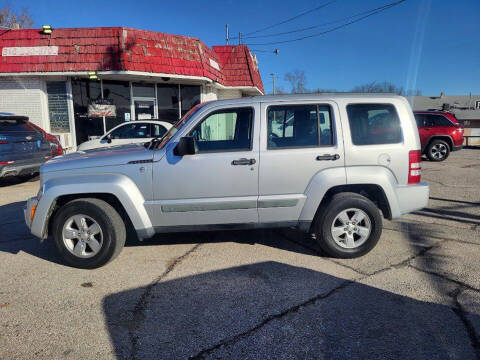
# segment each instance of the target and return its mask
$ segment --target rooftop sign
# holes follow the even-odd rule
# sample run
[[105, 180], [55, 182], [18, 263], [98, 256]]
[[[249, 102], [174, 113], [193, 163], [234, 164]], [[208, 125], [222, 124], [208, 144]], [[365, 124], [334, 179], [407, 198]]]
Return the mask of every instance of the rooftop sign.
[[34, 47], [3, 47], [2, 52], [2, 56], [54, 56], [58, 55], [58, 46], [36, 46]]

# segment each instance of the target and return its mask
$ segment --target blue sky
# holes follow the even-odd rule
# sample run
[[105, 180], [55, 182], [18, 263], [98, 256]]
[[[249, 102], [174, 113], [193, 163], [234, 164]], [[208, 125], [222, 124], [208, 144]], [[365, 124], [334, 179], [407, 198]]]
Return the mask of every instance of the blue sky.
[[[443, 91], [450, 95], [457, 94], [480, 93], [480, 0], [408, 0], [399, 5], [355, 24], [325, 35], [288, 44], [249, 46], [253, 49], [272, 50], [278, 47], [279, 55], [257, 52], [265, 88], [269, 93], [273, 87], [270, 73], [278, 74], [277, 84], [288, 91], [288, 87], [283, 78], [285, 73], [297, 69], [304, 70], [307, 78], [307, 87], [311, 89], [321, 88], [347, 91], [356, 85], [373, 81], [388, 81], [405, 88], [419, 88], [424, 95], [433, 95]], [[283, 20], [328, 2], [328, 0], [215, 0], [206, 1], [132, 0], [92, 0], [72, 1], [50, 0], [22, 0], [8, 1], [0, 0], [0, 6], [8, 3], [14, 8], [28, 7], [37, 27], [47, 23], [55, 27], [124, 26], [198, 37], [210, 46], [225, 44], [225, 23], [229, 24], [231, 36], [235, 36], [240, 32], [247, 33]], [[332, 4], [293, 21], [257, 34], [261, 35], [291, 30], [331, 21], [390, 3], [395, 0], [338, 0]], [[297, 36], [281, 36], [272, 38], [250, 39], [247, 43], [289, 39]], [[306, 35], [328, 29], [328, 26], [298, 34]]]

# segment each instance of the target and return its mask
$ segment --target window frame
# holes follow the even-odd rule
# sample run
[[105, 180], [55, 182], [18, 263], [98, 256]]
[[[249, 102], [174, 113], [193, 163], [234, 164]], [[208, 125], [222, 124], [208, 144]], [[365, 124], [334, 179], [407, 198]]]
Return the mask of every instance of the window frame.
[[[275, 150], [303, 149], [312, 148], [326, 148], [333, 147], [337, 146], [337, 142], [336, 121], [332, 105], [328, 103], [318, 103], [309, 103], [271, 104], [267, 106], [265, 110], [266, 126], [266, 151]], [[317, 135], [318, 145], [297, 146], [285, 147], [276, 147], [274, 148], [269, 146], [269, 132], [270, 126], [268, 117], [269, 111], [271, 107], [294, 107], [297, 106], [316, 106], [317, 122]], [[319, 106], [324, 106], [328, 107], [329, 111], [331, 126], [331, 144], [325, 145], [321, 145], [320, 119], [319, 114]]]
[[230, 110], [232, 111], [240, 109], [250, 109], [252, 113], [252, 119], [250, 128], [249, 133], [250, 136], [249, 149], [243, 149], [221, 150], [216, 150], [198, 151], [196, 148], [195, 154], [223, 153], [238, 152], [242, 152], [253, 151], [253, 146], [255, 118], [255, 108], [252, 106], [238, 106], [236, 107], [228, 107], [224, 108], [216, 109], [210, 112], [203, 117], [199, 121], [194, 124], [192, 129], [187, 132], [186, 136], [191, 136], [192, 132], [196, 130], [196, 128], [202, 124], [207, 118], [218, 113], [227, 112]]
[[[398, 113], [397, 108], [394, 103], [388, 102], [357, 102], [353, 103], [345, 103], [345, 111], [347, 116], [347, 120], [350, 136], [350, 141], [353, 146], [365, 147], [366, 146], [378, 146], [393, 145], [404, 144], [405, 140], [404, 137], [404, 133], [401, 119]], [[348, 105], [388, 105], [392, 106], [398, 119], [399, 126], [401, 131], [401, 140], [398, 142], [390, 143], [368, 144], [355, 144], [353, 140], [353, 135], [350, 123], [350, 118], [348, 112]]]

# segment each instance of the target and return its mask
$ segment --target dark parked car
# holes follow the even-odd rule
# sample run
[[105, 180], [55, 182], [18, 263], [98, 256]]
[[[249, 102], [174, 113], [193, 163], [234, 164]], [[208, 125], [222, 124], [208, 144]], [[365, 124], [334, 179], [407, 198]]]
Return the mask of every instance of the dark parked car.
[[422, 153], [426, 155], [431, 161], [443, 161], [449, 156], [450, 152], [462, 149], [464, 140], [463, 136], [464, 132], [464, 127], [458, 121], [453, 113], [440, 111], [415, 111], [414, 113], [418, 128], [422, 149]]
[[28, 117], [15, 115], [6, 113], [0, 113], [0, 178], [8, 176], [21, 176], [33, 174], [39, 171], [39, 167], [47, 160], [55, 156], [63, 154], [63, 150], [56, 137], [47, 133], [37, 126], [29, 122]]

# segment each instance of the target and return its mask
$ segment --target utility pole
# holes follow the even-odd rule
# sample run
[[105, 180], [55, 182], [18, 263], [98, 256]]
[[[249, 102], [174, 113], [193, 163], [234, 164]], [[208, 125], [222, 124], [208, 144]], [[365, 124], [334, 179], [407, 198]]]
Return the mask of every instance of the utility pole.
[[229, 42], [229, 26], [230, 25], [226, 24], [226, 42], [227, 46]]
[[275, 79], [276, 77], [274, 73], [271, 73], [270, 76], [272, 76], [273, 86], [273, 95], [277, 94], [276, 93]]
[[239, 46], [241, 44], [242, 40], [242, 34], [243, 33], [239, 32], [238, 39]]

